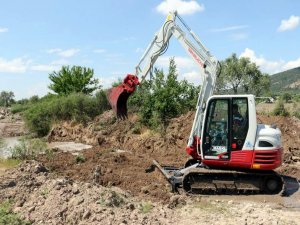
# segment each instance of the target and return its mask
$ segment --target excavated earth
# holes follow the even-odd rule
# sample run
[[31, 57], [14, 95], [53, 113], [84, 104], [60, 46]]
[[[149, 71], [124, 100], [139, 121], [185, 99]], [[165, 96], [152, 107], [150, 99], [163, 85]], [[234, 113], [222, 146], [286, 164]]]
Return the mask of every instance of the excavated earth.
[[[56, 149], [52, 155], [42, 155], [35, 161], [25, 162], [17, 168], [8, 171], [0, 177], [0, 201], [10, 199], [14, 202], [13, 211], [18, 213], [35, 224], [196, 224], [300, 224], [300, 196], [299, 192], [289, 197], [283, 197], [279, 195], [221, 196], [191, 196], [171, 194], [169, 185], [159, 172], [145, 173], [145, 169], [149, 168], [154, 158], [163, 165], [170, 165], [182, 167], [188, 158], [184, 150], [193, 121], [194, 113], [190, 112], [171, 121], [164, 136], [142, 127], [139, 123], [136, 115], [130, 114], [127, 120], [118, 121], [110, 110], [97, 117], [92, 123], [85, 126], [71, 122], [65, 122], [54, 126], [48, 137], [49, 142], [56, 142], [73, 141], [94, 146], [79, 152], [63, 152]], [[300, 120], [293, 118], [262, 116], [258, 116], [258, 122], [269, 124], [276, 123], [281, 130], [284, 149], [284, 162], [278, 173], [300, 179]]]
[[[95, 121], [85, 128], [81, 125], [75, 125], [71, 123], [66, 123], [55, 126], [52, 130], [48, 138], [51, 141], [66, 141], [73, 140], [93, 145], [92, 149], [85, 150], [81, 153], [87, 161], [80, 164], [76, 163], [75, 156], [70, 153], [56, 153], [53, 160], [48, 160], [46, 156], [39, 159], [53, 170], [59, 174], [83, 181], [88, 181], [92, 180], [97, 167], [101, 169], [101, 174], [99, 182], [103, 185], [111, 185], [120, 187], [131, 192], [135, 195], [141, 195], [152, 200], [168, 200], [170, 196], [169, 188], [166, 183], [163, 176], [159, 172], [151, 173], [145, 173], [145, 170], [152, 164], [152, 160], [155, 159], [163, 165], [168, 165], [182, 167], [189, 157], [185, 152], [186, 141], [189, 135], [194, 115], [194, 113], [190, 112], [178, 118], [172, 120], [166, 132], [165, 137], [145, 129], [141, 129], [137, 122], [137, 117], [131, 114], [127, 120], [116, 121], [113, 112], [109, 111], [98, 117]], [[257, 119], [259, 123], [268, 124], [276, 124], [282, 130], [282, 139], [284, 150], [284, 163], [278, 170], [279, 173], [300, 179], [300, 121], [295, 118], [271, 116], [263, 116], [259, 115]]]

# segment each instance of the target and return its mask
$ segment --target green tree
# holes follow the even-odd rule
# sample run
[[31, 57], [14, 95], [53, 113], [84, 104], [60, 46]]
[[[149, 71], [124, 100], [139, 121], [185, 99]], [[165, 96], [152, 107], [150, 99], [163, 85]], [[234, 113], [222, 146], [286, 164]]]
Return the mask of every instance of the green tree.
[[216, 89], [216, 93], [231, 93], [235, 94], [242, 93], [251, 93], [257, 95], [262, 94], [262, 91], [268, 92], [270, 87], [270, 79], [268, 74], [263, 74], [255, 63], [250, 62], [249, 58], [239, 58], [235, 55], [237, 54], [233, 54], [229, 57], [221, 62], [221, 75], [217, 78]]
[[90, 94], [97, 89], [100, 88], [98, 79], [94, 78], [93, 79], [94, 73], [93, 69], [87, 68], [86, 67], [74, 66], [70, 68], [69, 66], [63, 66], [60, 71], [56, 72], [55, 70], [53, 73], [49, 74], [49, 78], [52, 82], [49, 86], [49, 88], [59, 95], [68, 95], [72, 93], [78, 93], [80, 92], [84, 94]]
[[0, 106], [8, 107], [9, 106], [15, 102], [14, 97], [14, 93], [11, 91], [2, 91], [0, 94]]
[[171, 118], [173, 118], [181, 114], [194, 108], [197, 100], [198, 92], [197, 88], [185, 81], [178, 81], [178, 76], [176, 66], [174, 59], [170, 59], [169, 69], [167, 75], [164, 74], [163, 70], [155, 69], [153, 79], [143, 82], [134, 95], [129, 99], [129, 105], [135, 105], [139, 112], [142, 123], [153, 128], [160, 128], [164, 132]]
[[282, 100], [283, 100], [287, 103], [292, 100], [292, 95], [289, 93], [284, 93], [282, 96]]
[[30, 97], [29, 101], [31, 102], [29, 103], [35, 103], [39, 101], [39, 96], [37, 95], [32, 95], [34, 96]]

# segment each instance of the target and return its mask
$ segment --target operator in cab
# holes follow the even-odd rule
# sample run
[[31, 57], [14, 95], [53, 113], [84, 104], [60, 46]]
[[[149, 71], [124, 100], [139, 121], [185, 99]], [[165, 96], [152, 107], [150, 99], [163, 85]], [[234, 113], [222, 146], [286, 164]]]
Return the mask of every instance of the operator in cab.
[[233, 104], [232, 108], [233, 116], [233, 137], [236, 138], [237, 138], [239, 131], [239, 130], [241, 127], [244, 121], [244, 119], [241, 114], [240, 114], [238, 105], [237, 104]]

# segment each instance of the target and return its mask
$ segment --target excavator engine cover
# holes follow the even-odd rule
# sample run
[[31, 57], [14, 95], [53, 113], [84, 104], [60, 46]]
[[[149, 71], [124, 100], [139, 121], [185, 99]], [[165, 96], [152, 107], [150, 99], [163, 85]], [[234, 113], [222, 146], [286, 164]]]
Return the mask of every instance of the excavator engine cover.
[[119, 85], [110, 89], [108, 92], [108, 100], [113, 110], [117, 115], [118, 118], [125, 119], [127, 116], [127, 100], [130, 95], [135, 91], [137, 85], [139, 85], [139, 81], [137, 76], [131, 74], [127, 74], [122, 83]]

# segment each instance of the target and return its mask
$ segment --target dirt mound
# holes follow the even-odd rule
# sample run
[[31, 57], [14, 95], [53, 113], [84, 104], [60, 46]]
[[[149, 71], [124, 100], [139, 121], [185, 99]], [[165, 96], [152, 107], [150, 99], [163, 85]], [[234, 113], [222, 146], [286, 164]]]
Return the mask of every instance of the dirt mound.
[[90, 181], [93, 179], [95, 168], [100, 167], [101, 173], [99, 183], [107, 186], [112, 185], [117, 186], [132, 193], [137, 196], [141, 195], [149, 199], [167, 201], [170, 197], [169, 188], [164, 180], [163, 176], [158, 173], [153, 173], [149, 174], [145, 173], [145, 169], [151, 165], [154, 158], [163, 164], [178, 166], [183, 166], [188, 157], [184, 150], [189, 133], [193, 118], [193, 113], [189, 113], [171, 121], [170, 125], [167, 129], [167, 136], [163, 138], [159, 134], [140, 127], [137, 132], [137, 117], [131, 114], [127, 120], [116, 121], [112, 112], [107, 112], [97, 118], [94, 123], [87, 126], [86, 128], [80, 127], [80, 132], [76, 130], [80, 125], [74, 125], [65, 123], [61, 126], [56, 126], [52, 131], [49, 139], [57, 141], [60, 140], [76, 140], [80, 141], [97, 139], [98, 146], [93, 147], [93, 149], [83, 151], [84, 162], [79, 165], [76, 161], [76, 156], [71, 155], [71, 153], [56, 153], [53, 160], [49, 161], [46, 157], [41, 157], [40, 160], [53, 170], [60, 174], [84, 181]]
[[[300, 218], [299, 214], [295, 213], [294, 209], [285, 208], [282, 204], [228, 200], [215, 200], [202, 196], [192, 197], [172, 195], [167, 204], [162, 204], [150, 202], [132, 196], [132, 194], [115, 187], [104, 187], [94, 182], [82, 182], [71, 179], [67, 177], [58, 177], [41, 164], [35, 161], [26, 161], [18, 167], [5, 173], [5, 175], [0, 176], [0, 202], [7, 200], [13, 202], [13, 212], [18, 213], [22, 218], [30, 221], [34, 224], [120, 224], [181, 224], [185, 225], [190, 224], [216, 224], [220, 225], [231, 224], [299, 224]], [[215, 219], [217, 214], [218, 221]]]
[[[15, 203], [13, 211], [21, 214], [23, 218], [37, 224], [128, 224], [129, 219], [132, 224], [149, 224], [150, 221], [156, 221], [156, 224], [170, 224], [174, 223], [173, 214], [167, 206], [160, 206], [153, 203], [145, 203], [134, 198], [128, 193], [114, 187], [108, 188], [92, 183], [77, 182], [67, 178], [56, 178], [53, 174], [49, 174], [47, 169], [41, 164], [34, 161], [27, 161], [16, 169], [9, 172], [0, 178], [0, 201], [11, 199]], [[149, 210], [147, 217], [145, 214], [144, 210]], [[148, 209], [145, 207], [150, 207], [152, 212]]]
[[[96, 118], [94, 122], [85, 127], [69, 123], [65, 123], [59, 126], [57, 125], [52, 131], [49, 139], [57, 141], [66, 141], [75, 140], [95, 145], [92, 149], [84, 150], [82, 154], [84, 161], [80, 163], [77, 162], [76, 157], [68, 153], [56, 153], [51, 161], [45, 157], [40, 158], [49, 168], [61, 175], [70, 177], [77, 180], [88, 182], [93, 181], [95, 169], [100, 168], [99, 179], [99, 184], [107, 186], [117, 186], [138, 196], [156, 201], [168, 201], [170, 197], [169, 187], [163, 176], [158, 172], [147, 174], [144, 170], [151, 165], [154, 158], [162, 164], [182, 167], [189, 157], [185, 152], [186, 141], [189, 135], [194, 116], [193, 111], [172, 120], [169, 125], [165, 137], [144, 128], [139, 125], [136, 116], [131, 114], [127, 120], [123, 120], [117, 121], [114, 116], [111, 110]], [[282, 132], [282, 138], [285, 151], [284, 156], [284, 164], [278, 171], [285, 175], [295, 176], [300, 179], [299, 158], [299, 146], [300, 141], [299, 134], [299, 121], [294, 118], [258, 116], [258, 121], [267, 124], [277, 123]]]

